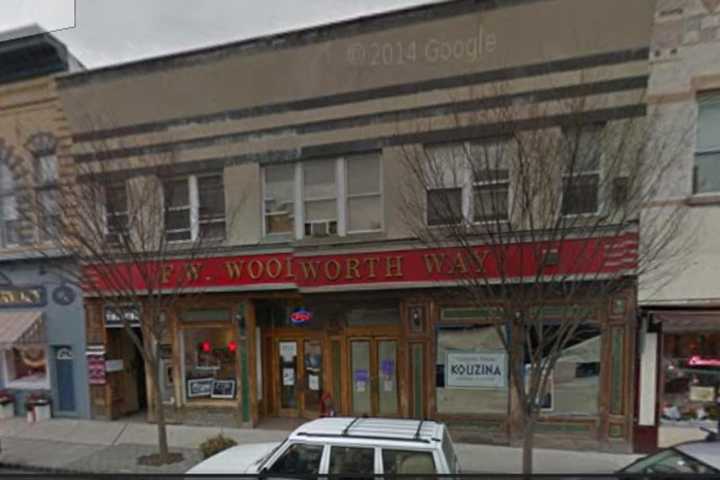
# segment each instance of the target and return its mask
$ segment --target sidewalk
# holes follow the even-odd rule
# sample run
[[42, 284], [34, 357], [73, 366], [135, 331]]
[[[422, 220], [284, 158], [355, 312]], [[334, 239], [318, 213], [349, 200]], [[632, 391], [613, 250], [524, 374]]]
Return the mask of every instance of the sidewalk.
[[[0, 421], [0, 439], [2, 450], [0, 454], [0, 466], [22, 468], [35, 468], [56, 471], [107, 473], [182, 473], [202, 459], [197, 447], [207, 438], [221, 433], [241, 443], [280, 442], [290, 432], [279, 430], [249, 429], [168, 425], [168, 439], [172, 451], [182, 452], [186, 459], [181, 463], [159, 467], [138, 466], [137, 456], [153, 453], [155, 449], [156, 427], [151, 424], [59, 419], [28, 425], [22, 417]], [[536, 473], [610, 473], [632, 461], [637, 456], [600, 453], [537, 449], [535, 453]], [[521, 451], [515, 448], [484, 445], [458, 444], [456, 448], [460, 462], [465, 472], [492, 473], [520, 473]]]

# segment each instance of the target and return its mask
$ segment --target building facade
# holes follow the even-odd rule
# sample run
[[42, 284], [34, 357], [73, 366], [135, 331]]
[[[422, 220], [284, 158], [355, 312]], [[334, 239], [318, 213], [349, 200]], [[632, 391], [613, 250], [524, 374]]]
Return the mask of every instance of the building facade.
[[[115, 179], [122, 197], [129, 186], [148, 179], [175, 193], [165, 206], [177, 214], [166, 218], [165, 235], [179, 245], [177, 259], [166, 267], [167, 283], [186, 276], [196, 292], [167, 315], [171, 333], [159, 343], [163, 357], [162, 400], [152, 396], [135, 350], [118, 325], [118, 317], [97, 299], [86, 298], [88, 349], [97, 368], [91, 383], [92, 410], [95, 417], [119, 418], [156, 401], [165, 402], [173, 419], [182, 422], [227, 422], [254, 425], [274, 416], [313, 418], [331, 409], [340, 414], [436, 418], [448, 421], [460, 439], [513, 444], [524, 425], [507, 378], [507, 359], [493, 325], [491, 309], [473, 307], [446, 292], [455, 272], [474, 264], [458, 250], [428, 250], [415, 239], [403, 213], [403, 183], [410, 177], [402, 160], [406, 148], [472, 141], [499, 135], [500, 124], [454, 124], [465, 113], [490, 106], [496, 97], [474, 98], [474, 90], [514, 96], [520, 102], [550, 103], [584, 95], [589, 84], [603, 102], [592, 114], [593, 123], [605, 123], [644, 115], [652, 2], [570, 0], [516, 2], [506, 8], [482, 1], [452, 2], [65, 76], [58, 88], [72, 128], [74, 160], [87, 168], [100, 168]], [[554, 389], [537, 431], [542, 444], [624, 451], [632, 450], [636, 391], [633, 370], [636, 355], [635, 284], [631, 274], [626, 291], [592, 302], [596, 329], [576, 345], [556, 375]], [[200, 259], [183, 258], [181, 246], [203, 236], [217, 238]], [[173, 156], [172, 175], [159, 175], [151, 160], [165, 154]], [[463, 362], [481, 358], [491, 367], [484, 375], [464, 372]], [[561, 128], [529, 116], [528, 128]], [[101, 112], [107, 123], [87, 122], [88, 114]], [[457, 196], [463, 212], [471, 210], [468, 196]], [[135, 307], [128, 307], [128, 320], [141, 315]], [[99, 140], [108, 147], [99, 152], [92, 147]]]
[[50, 35], [34, 29], [5, 33], [0, 48], [0, 266], [0, 344], [2, 349], [0, 387], [14, 394], [16, 414], [24, 414], [24, 399], [30, 394], [45, 393], [52, 399], [53, 416], [88, 417], [89, 409], [85, 356], [85, 329], [84, 310], [81, 292], [64, 276], [51, 272], [52, 266], [63, 272], [72, 265], [69, 260], [53, 253], [49, 240], [28, 214], [34, 201], [48, 207], [43, 210], [48, 216], [37, 221], [53, 222], [58, 212], [58, 185], [72, 175], [72, 161], [67, 160], [68, 145], [67, 127], [57, 93], [55, 79], [58, 74], [79, 70], [80, 66], [63, 45]]
[[658, 427], [664, 423], [682, 424], [690, 420], [708, 418], [714, 422], [719, 418], [717, 402], [720, 379], [716, 371], [718, 363], [718, 336], [720, 326], [720, 288], [716, 280], [720, 254], [716, 237], [720, 221], [718, 205], [720, 182], [717, 168], [720, 149], [720, 8], [719, 2], [696, 0], [658, 1], [653, 34], [649, 103], [664, 119], [671, 119], [673, 127], [686, 133], [687, 139], [677, 157], [677, 164], [661, 200], [667, 204], [683, 204], [687, 213], [687, 228], [692, 238], [684, 239], [680, 254], [668, 261], [668, 270], [661, 278], [641, 279], [640, 304], [644, 312], [648, 342], [640, 366], [645, 375], [641, 383], [640, 420], [646, 445], [656, 445]]

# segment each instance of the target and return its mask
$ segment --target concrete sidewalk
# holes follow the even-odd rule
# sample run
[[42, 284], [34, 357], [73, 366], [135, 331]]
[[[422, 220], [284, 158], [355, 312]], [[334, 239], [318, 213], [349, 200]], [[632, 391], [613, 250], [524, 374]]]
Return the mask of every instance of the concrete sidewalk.
[[[241, 443], [275, 442], [284, 439], [289, 432], [281, 430], [247, 429], [177, 425], [168, 425], [168, 439], [172, 451], [182, 452], [186, 459], [181, 463], [159, 467], [137, 466], [137, 457], [155, 452], [156, 428], [153, 424], [57, 419], [28, 425], [22, 418], [0, 420], [0, 440], [1, 444], [0, 465], [24, 468], [35, 468], [56, 471], [107, 473], [182, 473], [202, 459], [197, 447], [207, 438], [221, 433]], [[634, 460], [637, 456], [600, 453], [537, 449], [535, 453], [536, 473], [610, 473]], [[487, 445], [457, 444], [457, 451], [460, 463], [466, 472], [490, 473], [520, 473], [521, 455], [520, 449]]]

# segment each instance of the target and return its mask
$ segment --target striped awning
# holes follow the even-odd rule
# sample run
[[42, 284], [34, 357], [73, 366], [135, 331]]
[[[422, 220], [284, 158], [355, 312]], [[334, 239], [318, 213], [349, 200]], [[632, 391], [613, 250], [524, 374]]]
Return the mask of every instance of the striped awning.
[[657, 310], [651, 312], [655, 320], [661, 322], [663, 326], [663, 332], [670, 333], [718, 332], [720, 332], [720, 311], [716, 310]]
[[30, 346], [43, 345], [47, 343], [45, 328], [42, 311], [30, 310], [31, 311], [8, 312], [0, 312], [0, 348], [4, 349], [11, 348], [15, 346]]

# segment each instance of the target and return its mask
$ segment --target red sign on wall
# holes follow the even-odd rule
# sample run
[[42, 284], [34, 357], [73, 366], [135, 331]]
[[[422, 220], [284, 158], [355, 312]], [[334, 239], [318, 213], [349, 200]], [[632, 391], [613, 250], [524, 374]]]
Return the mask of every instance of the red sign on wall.
[[157, 285], [151, 285], [152, 289], [202, 288], [225, 287], [241, 290], [245, 287], [294, 288], [308, 291], [327, 288], [351, 289], [357, 286], [430, 286], [456, 282], [467, 276], [484, 277], [488, 279], [533, 280], [538, 276], [544, 252], [550, 249], [558, 251], [557, 261], [543, 267], [542, 274], [549, 277], [561, 275], [590, 276], [613, 275], [635, 271], [637, 260], [637, 238], [633, 233], [617, 237], [565, 240], [560, 247], [549, 244], [518, 243], [501, 247], [478, 246], [473, 248], [417, 249], [340, 254], [336, 255], [302, 255], [287, 253], [171, 260], [143, 267], [145, 274], [141, 275], [136, 265], [126, 264], [86, 267], [86, 279], [102, 290], [116, 290], [131, 285], [136, 289], [143, 289], [148, 278], [155, 278]]

